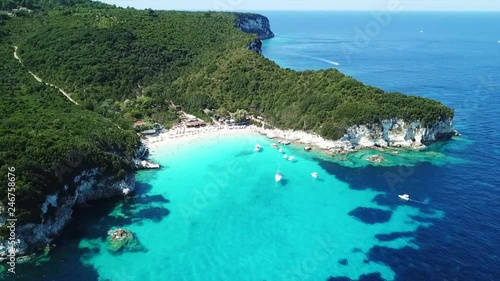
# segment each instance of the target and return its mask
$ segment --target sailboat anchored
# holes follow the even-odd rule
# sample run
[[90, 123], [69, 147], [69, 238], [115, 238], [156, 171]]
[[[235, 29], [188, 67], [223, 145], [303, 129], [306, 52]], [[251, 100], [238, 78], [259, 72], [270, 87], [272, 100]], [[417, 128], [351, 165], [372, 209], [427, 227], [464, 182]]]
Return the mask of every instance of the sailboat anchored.
[[278, 171], [275, 176], [275, 179], [276, 183], [280, 182], [283, 176], [282, 176], [281, 172]]

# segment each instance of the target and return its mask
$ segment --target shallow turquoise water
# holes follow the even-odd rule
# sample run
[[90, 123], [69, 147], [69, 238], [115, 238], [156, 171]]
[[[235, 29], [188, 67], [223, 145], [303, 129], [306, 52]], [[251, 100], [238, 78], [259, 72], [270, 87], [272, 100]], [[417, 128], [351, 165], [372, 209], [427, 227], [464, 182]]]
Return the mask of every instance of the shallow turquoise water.
[[[498, 13], [401, 13], [366, 46], [348, 60], [342, 52], [341, 43], [356, 44], [355, 28], [362, 28], [374, 18], [370, 12], [319, 12], [305, 13], [283, 12], [263, 12], [269, 19], [277, 38], [264, 41], [263, 54], [283, 66], [298, 70], [332, 67], [326, 60], [340, 62], [339, 70], [364, 82], [388, 90], [434, 98], [455, 109], [455, 125], [463, 136], [443, 144], [436, 144], [429, 151], [418, 154], [386, 150], [387, 163], [375, 167], [363, 159], [376, 151], [364, 151], [348, 156], [346, 161], [325, 161], [324, 157], [287, 148], [287, 152], [297, 157], [295, 164], [286, 162], [262, 139], [229, 138], [178, 148], [165, 148], [153, 156], [166, 168], [158, 172], [139, 173], [136, 195], [125, 200], [121, 198], [102, 200], [76, 212], [74, 221], [56, 241], [49, 254], [28, 263], [18, 264], [18, 274], [0, 280], [57, 281], [110, 280], [114, 281], [147, 280], [313, 280], [324, 281], [330, 276], [345, 276], [358, 281], [380, 281], [379, 275], [360, 275], [377, 271], [387, 279], [416, 281], [469, 280], [497, 280], [500, 275], [499, 255], [496, 245], [500, 245], [500, 169], [498, 121], [500, 117], [500, 43], [500, 17]], [[148, 249], [148, 253], [127, 253], [116, 256], [109, 255], [104, 244], [107, 230], [119, 226], [131, 228]], [[287, 185], [276, 186], [273, 176], [278, 168], [283, 172]], [[413, 199], [428, 203], [402, 202], [396, 196], [407, 192]], [[252, 153], [256, 142], [263, 144], [264, 151], [258, 154]], [[309, 174], [313, 171], [319, 172], [321, 181], [314, 181]], [[344, 277], [337, 277], [327, 281], [346, 281]]]
[[[387, 242], [381, 242], [374, 237], [378, 234], [389, 234], [395, 232], [410, 232], [429, 224], [415, 220], [412, 216], [434, 217], [438, 218], [443, 215], [439, 212], [424, 214], [403, 202], [391, 210], [372, 201], [380, 193], [371, 189], [355, 190], [322, 169], [317, 161], [313, 161], [314, 154], [307, 154], [295, 148], [285, 147], [285, 153], [296, 156], [295, 162], [284, 160], [280, 152], [270, 147], [270, 141], [260, 136], [248, 136], [224, 137], [220, 139], [204, 141], [177, 149], [167, 146], [156, 151], [152, 158], [166, 168], [155, 172], [139, 173], [138, 180], [149, 183], [152, 187], [147, 196], [159, 195], [171, 201], [158, 205], [169, 209], [171, 213], [160, 221], [145, 220], [125, 226], [136, 234], [148, 251], [144, 253], [125, 253], [116, 257], [108, 253], [101, 237], [95, 242], [84, 240], [80, 243], [80, 247], [100, 248], [99, 254], [87, 256], [86, 262], [94, 267], [102, 280], [140, 280], [136, 277], [140, 275], [142, 280], [325, 280], [330, 276], [347, 276], [356, 280], [363, 274], [378, 272], [387, 280], [394, 280], [394, 272], [386, 265], [374, 262], [368, 262], [366, 254], [376, 244], [398, 249], [407, 246], [417, 248], [409, 238], [400, 238]], [[368, 224], [347, 213], [359, 207], [373, 208], [387, 211], [391, 216], [389, 222]], [[283, 181], [277, 184], [274, 180], [274, 175], [279, 169], [283, 174]], [[263, 145], [263, 151], [254, 153], [253, 148], [256, 143]], [[312, 171], [319, 172], [319, 180], [311, 177]], [[119, 217], [121, 205], [112, 214]], [[339, 264], [341, 259], [347, 259], [348, 265]]]

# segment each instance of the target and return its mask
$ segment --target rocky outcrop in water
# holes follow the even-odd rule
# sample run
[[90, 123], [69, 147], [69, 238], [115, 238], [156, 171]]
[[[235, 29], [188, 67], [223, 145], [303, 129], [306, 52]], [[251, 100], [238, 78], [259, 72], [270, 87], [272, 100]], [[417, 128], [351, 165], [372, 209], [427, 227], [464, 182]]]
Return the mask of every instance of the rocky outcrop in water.
[[120, 228], [114, 230], [110, 230], [109, 235], [107, 239], [108, 247], [108, 251], [113, 254], [119, 254], [123, 252], [130, 251], [128, 252], [144, 251], [145, 249], [139, 241], [131, 231]]
[[236, 16], [236, 27], [241, 30], [247, 33], [256, 34], [260, 40], [270, 39], [270, 38], [274, 37], [274, 33], [271, 30], [269, 21], [267, 17], [257, 14], [242, 13], [238, 13]]
[[[69, 182], [63, 185], [57, 193], [47, 195], [45, 201], [40, 207], [42, 215], [40, 223], [32, 223], [16, 225], [16, 243], [14, 249], [17, 257], [25, 255], [48, 244], [55, 238], [71, 219], [73, 210], [76, 206], [85, 204], [90, 201], [95, 200], [130, 194], [135, 188], [135, 177], [133, 171], [121, 176], [106, 173], [105, 169], [96, 167], [92, 169], [82, 171]], [[0, 241], [0, 261], [6, 259], [10, 248], [8, 240]], [[149, 150], [142, 144], [136, 149], [134, 162], [141, 161], [137, 159], [147, 157]], [[0, 226], [6, 224], [6, 217], [0, 215]]]
[[385, 158], [380, 154], [375, 154], [377, 155], [372, 155], [366, 158], [366, 160], [374, 163], [380, 163], [385, 161]]
[[[59, 193], [47, 195], [45, 202], [41, 205], [42, 217], [41, 223], [32, 223], [16, 226], [16, 234], [17, 242], [15, 246], [16, 256], [21, 256], [27, 254], [32, 250], [42, 248], [54, 239], [71, 219], [73, 212], [73, 208], [78, 205], [84, 204], [89, 201], [123, 195], [125, 189], [129, 192], [133, 191], [135, 187], [135, 178], [132, 172], [119, 179], [114, 175], [107, 175], [103, 169], [99, 168], [83, 171], [73, 179], [73, 182], [62, 187]], [[9, 246], [5, 240], [0, 243], [0, 260], [7, 258]]]

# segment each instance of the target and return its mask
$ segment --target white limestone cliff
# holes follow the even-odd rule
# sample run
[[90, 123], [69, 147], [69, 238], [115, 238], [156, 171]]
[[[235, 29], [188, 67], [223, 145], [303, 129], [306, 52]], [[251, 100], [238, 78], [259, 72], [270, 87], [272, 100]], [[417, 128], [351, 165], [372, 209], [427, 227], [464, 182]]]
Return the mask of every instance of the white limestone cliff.
[[[48, 195], [41, 207], [42, 219], [41, 223], [32, 223], [16, 226], [16, 243], [15, 250], [18, 257], [29, 253], [32, 249], [42, 247], [49, 243], [55, 238], [71, 219], [74, 207], [78, 205], [84, 204], [92, 200], [107, 198], [123, 195], [125, 190], [129, 192], [133, 191], [135, 187], [134, 173], [129, 173], [122, 179], [118, 179], [113, 175], [105, 175], [103, 169], [97, 168], [84, 171], [74, 178], [72, 184], [63, 186], [64, 191], [57, 194]], [[9, 249], [8, 240], [0, 241], [0, 261], [6, 259]], [[0, 219], [0, 226], [6, 223], [5, 219]], [[51, 206], [53, 208], [53, 212], [48, 213]]]
[[241, 30], [247, 33], [256, 34], [260, 40], [270, 39], [270, 38], [274, 37], [274, 33], [271, 30], [269, 21], [267, 17], [260, 15], [256, 14], [252, 14], [240, 13], [242, 14], [237, 14], [237, 18], [236, 27]]
[[276, 138], [286, 140], [297, 143], [314, 146], [320, 149], [336, 153], [342, 153], [355, 151], [362, 148], [385, 147], [402, 147], [415, 149], [422, 148], [436, 141], [448, 139], [459, 134], [453, 127], [452, 119], [440, 120], [429, 126], [422, 126], [419, 121], [406, 122], [401, 119], [395, 118], [393, 119], [384, 120], [377, 124], [359, 125], [348, 128], [347, 132], [340, 140], [328, 140], [316, 134], [301, 131], [274, 129], [268, 129], [258, 128], [257, 131], [272, 139]]

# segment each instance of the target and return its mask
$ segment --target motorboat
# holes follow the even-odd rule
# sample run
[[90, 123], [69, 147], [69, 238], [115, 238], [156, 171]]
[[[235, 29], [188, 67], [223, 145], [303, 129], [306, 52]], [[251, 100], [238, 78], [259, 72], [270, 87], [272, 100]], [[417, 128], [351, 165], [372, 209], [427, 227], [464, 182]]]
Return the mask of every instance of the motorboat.
[[282, 176], [281, 172], [277, 172], [275, 176], [275, 181], [277, 182], [281, 181], [282, 177]]
[[258, 144], [256, 145], [254, 150], [257, 152], [261, 150], [261, 148], [260, 144]]
[[311, 175], [312, 177], [316, 179], [317, 177], [318, 179], [318, 175], [319, 176], [317, 172], [313, 172]]
[[279, 152], [283, 153], [283, 149], [279, 148]]
[[402, 199], [407, 201], [411, 199], [410, 198], [408, 194], [401, 194], [403, 195], [398, 195], [398, 197]]
[[287, 153], [286, 155], [285, 153], [283, 156], [284, 159], [287, 159], [288, 157]]
[[293, 161], [295, 158], [296, 157], [290, 156], [288, 159], [288, 161]]
[[272, 147], [276, 149], [280, 148], [279, 147], [277, 144], [273, 143], [272, 142], [271, 147]]

